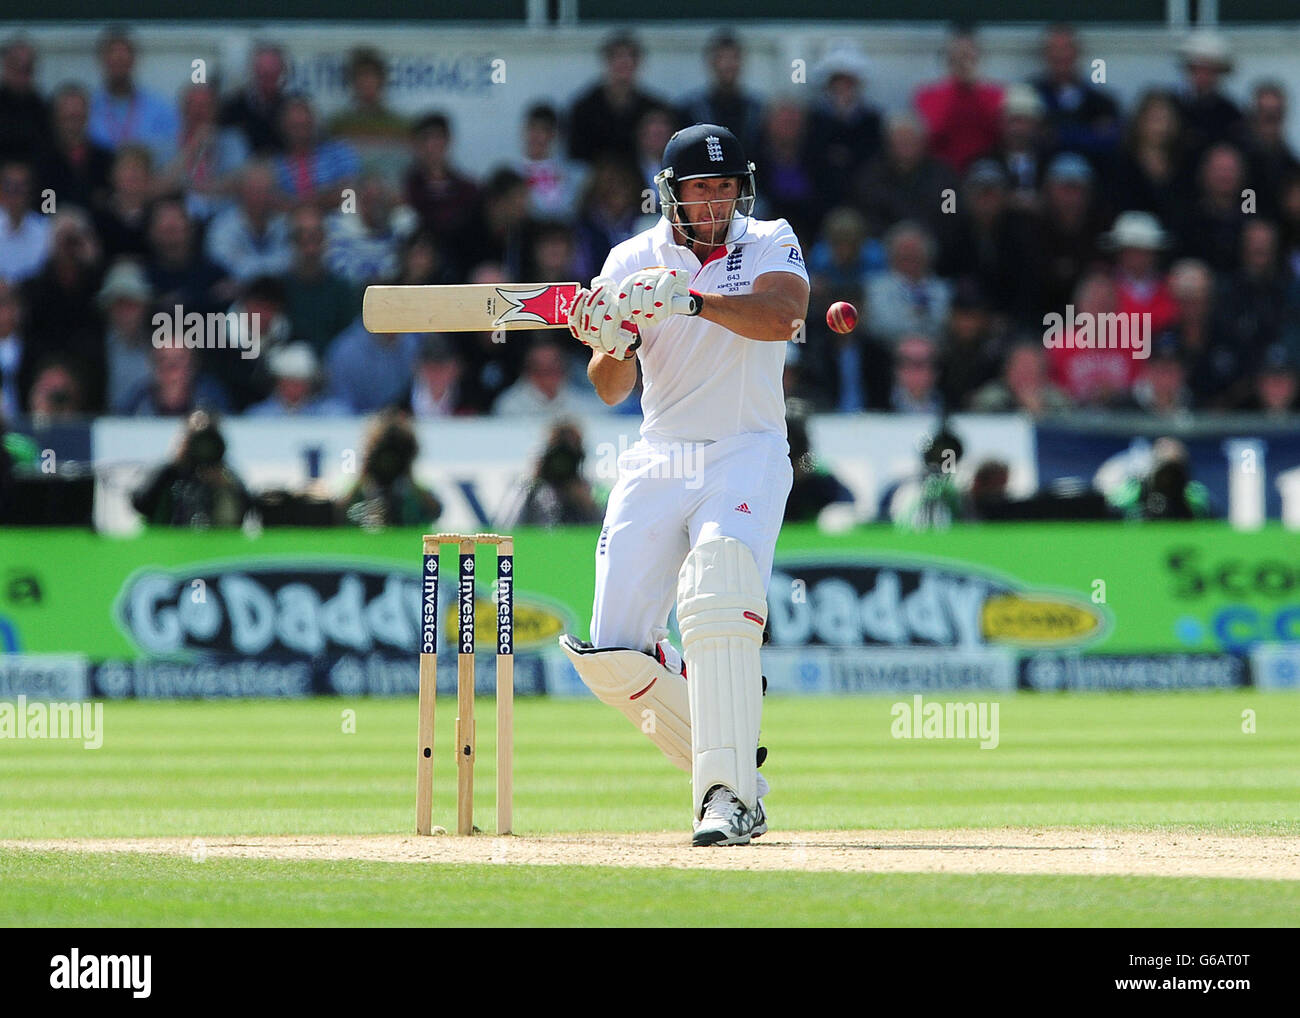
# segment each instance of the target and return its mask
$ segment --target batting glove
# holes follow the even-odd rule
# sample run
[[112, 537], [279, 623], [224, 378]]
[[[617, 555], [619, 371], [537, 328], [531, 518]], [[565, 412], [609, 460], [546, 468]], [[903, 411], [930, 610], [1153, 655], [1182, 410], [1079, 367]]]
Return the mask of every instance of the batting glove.
[[618, 305], [619, 317], [628, 322], [658, 324], [672, 314], [698, 314], [701, 304], [698, 294], [690, 289], [688, 275], [682, 270], [658, 267], [636, 271], [624, 278], [618, 288]]
[[615, 281], [610, 277], [596, 277], [590, 288], [579, 290], [567, 321], [571, 334], [588, 346], [620, 359], [628, 359], [640, 345], [641, 339], [635, 324], [626, 320], [619, 310]]

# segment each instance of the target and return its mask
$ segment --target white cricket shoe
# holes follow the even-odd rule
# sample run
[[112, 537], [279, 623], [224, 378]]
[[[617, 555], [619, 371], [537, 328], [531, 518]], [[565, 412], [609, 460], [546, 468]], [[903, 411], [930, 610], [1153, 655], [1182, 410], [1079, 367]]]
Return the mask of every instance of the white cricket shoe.
[[750, 844], [756, 823], [762, 815], [761, 804], [753, 811], [744, 806], [729, 788], [718, 784], [712, 788], [706, 798], [703, 815], [695, 826], [692, 845], [698, 847], [719, 845], [724, 846]]

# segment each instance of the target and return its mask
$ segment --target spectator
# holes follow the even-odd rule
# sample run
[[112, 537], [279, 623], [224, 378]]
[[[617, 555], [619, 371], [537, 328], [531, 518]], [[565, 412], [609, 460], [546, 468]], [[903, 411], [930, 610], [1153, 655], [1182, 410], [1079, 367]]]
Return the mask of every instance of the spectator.
[[1173, 325], [1179, 311], [1158, 266], [1159, 253], [1166, 245], [1166, 236], [1155, 217], [1146, 212], [1128, 211], [1118, 216], [1111, 231], [1102, 238], [1102, 247], [1115, 252], [1115, 282], [1119, 297], [1119, 313], [1128, 316], [1150, 315], [1150, 328], [1153, 335]]
[[290, 234], [293, 256], [291, 268], [285, 278], [286, 311], [290, 324], [290, 333], [297, 340], [307, 342], [318, 356], [324, 355], [333, 339], [345, 330], [360, 314], [361, 295], [350, 283], [330, 272], [325, 263], [326, 237], [323, 217], [319, 210], [310, 206], [303, 206], [290, 213]]
[[206, 223], [223, 209], [230, 206], [236, 175], [249, 159], [249, 149], [241, 133], [234, 129], [221, 127], [217, 121], [219, 99], [214, 85], [202, 83], [189, 85], [182, 93], [179, 152], [159, 173], [159, 190], [180, 189], [185, 194], [188, 211], [197, 222]]
[[225, 347], [212, 350], [207, 357], [209, 367], [228, 395], [230, 407], [241, 412], [270, 394], [274, 381], [268, 369], [272, 356], [291, 342], [291, 325], [285, 312], [286, 302], [284, 286], [277, 276], [260, 276], [242, 285], [238, 298], [226, 311], [227, 329]]
[[1296, 358], [1284, 344], [1275, 344], [1265, 351], [1259, 363], [1253, 379], [1253, 391], [1241, 408], [1246, 411], [1263, 414], [1272, 417], [1282, 417], [1300, 413], [1300, 388], [1298, 384]]
[[452, 336], [439, 334], [430, 334], [423, 337], [408, 406], [413, 416], [418, 420], [466, 415], [474, 412], [466, 397], [466, 388], [463, 384], [463, 363]]
[[593, 167], [576, 230], [583, 279], [590, 278], [599, 272], [609, 251], [619, 243], [629, 238], [643, 228], [642, 195], [639, 177], [631, 166], [622, 162], [604, 161]]
[[954, 410], [965, 407], [977, 391], [998, 376], [1008, 339], [998, 319], [991, 315], [986, 301], [978, 286], [970, 281], [962, 281], [955, 287], [948, 320], [940, 344], [940, 384], [945, 406]]
[[1279, 221], [1281, 257], [1285, 266], [1293, 279], [1300, 279], [1300, 170], [1295, 175], [1288, 178], [1282, 185], [1279, 192]]
[[1191, 34], [1180, 48], [1185, 82], [1180, 101], [1182, 117], [1188, 136], [1188, 148], [1195, 160], [1211, 146], [1236, 140], [1242, 123], [1242, 114], [1234, 102], [1224, 96], [1221, 90], [1221, 79], [1232, 72], [1233, 63], [1227, 40], [1214, 31], [1200, 30]]
[[248, 408], [247, 415], [253, 417], [301, 417], [346, 416], [350, 412], [347, 406], [317, 392], [321, 379], [319, 363], [311, 347], [304, 343], [294, 342], [273, 349], [268, 356], [269, 373], [273, 383], [272, 393], [267, 399]]
[[649, 195], [657, 195], [657, 186], [654, 179], [662, 167], [663, 153], [667, 143], [677, 128], [675, 117], [669, 109], [661, 107], [648, 109], [638, 124], [636, 135], [636, 159], [642, 185]]
[[924, 229], [912, 223], [904, 222], [893, 227], [885, 237], [889, 269], [869, 281], [867, 293], [867, 329], [874, 338], [893, 346], [906, 334], [916, 332], [932, 335], [939, 333], [947, 316], [950, 297], [950, 285], [933, 274], [934, 243]]
[[796, 102], [778, 100], [768, 108], [756, 163], [762, 167], [763, 181], [760, 200], [765, 210], [758, 214], [767, 219], [784, 218], [789, 222], [796, 235], [802, 238], [811, 238], [819, 226], [824, 210], [812, 172], [805, 110]]
[[1249, 118], [1245, 122], [1244, 151], [1249, 168], [1249, 179], [1254, 183], [1260, 213], [1269, 218], [1277, 218], [1281, 212], [1281, 200], [1288, 182], [1300, 174], [1300, 163], [1286, 139], [1287, 99], [1284, 87], [1280, 83], [1269, 81], [1255, 85]]
[[1012, 205], [1007, 177], [1001, 165], [993, 159], [981, 159], [972, 165], [965, 178], [955, 228], [949, 230], [952, 237], [937, 268], [940, 275], [970, 283], [986, 296], [994, 311], [1002, 316], [1024, 321], [1033, 318], [1034, 298], [1031, 288], [1032, 279], [1025, 269], [1030, 263], [1029, 252], [1033, 230], [1033, 219]]
[[1043, 211], [1030, 238], [1026, 274], [1030, 275], [1036, 306], [1029, 317], [1038, 322], [1045, 313], [1062, 313], [1081, 277], [1088, 271], [1101, 263], [1099, 243], [1103, 220], [1093, 192], [1093, 171], [1082, 157], [1072, 153], [1063, 153], [1054, 159], [1048, 169], [1044, 190]]
[[402, 245], [417, 227], [417, 218], [410, 208], [396, 204], [396, 195], [384, 176], [377, 172], [366, 172], [357, 185], [355, 212], [336, 211], [326, 219], [326, 264], [334, 274], [359, 287], [390, 278], [399, 272]]
[[391, 279], [397, 285], [449, 285], [459, 281], [454, 269], [448, 262], [441, 248], [430, 234], [418, 230], [406, 237], [400, 246], [399, 255], [399, 272]]
[[[485, 414], [490, 412], [496, 399], [521, 376], [525, 354], [537, 333], [518, 332], [512, 333], [509, 342], [496, 342], [497, 337], [491, 332], [470, 333], [461, 348], [464, 359], [463, 379], [465, 386], [465, 398], [475, 413]], [[499, 264], [485, 263], [473, 268], [468, 282], [482, 285], [509, 281]]]
[[1120, 112], [1117, 103], [1102, 90], [1094, 87], [1078, 69], [1079, 49], [1077, 36], [1072, 26], [1059, 23], [1047, 27], [1042, 46], [1043, 73], [1030, 82], [1044, 104], [1048, 144], [1056, 150], [1072, 151], [1085, 156], [1096, 165], [1107, 162], [1117, 147], [1120, 136]]
[[196, 410], [225, 411], [229, 409], [227, 396], [219, 383], [200, 371], [199, 352], [179, 344], [154, 345], [151, 356], [151, 374], [123, 401], [122, 412], [129, 416], [186, 416]]
[[36, 50], [30, 42], [20, 37], [13, 37], [0, 46], [0, 161], [12, 159], [33, 163], [49, 143], [50, 119], [47, 105], [35, 86]]
[[23, 319], [23, 303], [21, 290], [0, 280], [0, 424], [14, 421], [25, 412], [27, 396], [30, 391], [35, 353], [24, 338]]
[[1000, 380], [991, 381], [979, 389], [970, 401], [972, 411], [993, 413], [1024, 412], [1035, 418], [1068, 411], [1072, 405], [1068, 395], [1049, 381], [1046, 356], [1041, 342], [1021, 342], [1014, 346], [1007, 355]]
[[852, 183], [866, 162], [881, 149], [881, 120], [879, 112], [865, 101], [863, 95], [867, 74], [867, 62], [855, 48], [841, 47], [828, 54], [818, 69], [825, 84], [812, 109], [809, 119], [809, 151], [814, 179], [823, 202], [836, 206], [848, 197]]
[[208, 258], [234, 280], [243, 282], [264, 274], [280, 275], [288, 271], [294, 254], [289, 239], [289, 218], [276, 210], [275, 174], [271, 164], [264, 162], [252, 162], [241, 172], [236, 193], [236, 204], [217, 215], [208, 229], [204, 247]]
[[555, 109], [547, 103], [538, 103], [529, 108], [525, 116], [523, 134], [523, 157], [513, 167], [525, 178], [528, 186], [530, 211], [534, 216], [569, 221], [575, 216], [584, 176], [583, 165], [564, 158], [559, 151], [559, 120]]
[[726, 28], [714, 35], [706, 45], [705, 54], [709, 83], [705, 88], [688, 94], [681, 102], [681, 119], [685, 124], [706, 123], [727, 126], [740, 141], [744, 152], [757, 152], [763, 114], [761, 102], [741, 85], [744, 60], [744, 51], [738, 38]]
[[330, 394], [354, 413], [370, 413], [401, 404], [406, 400], [414, 378], [415, 365], [421, 339], [413, 334], [371, 334], [358, 318], [334, 339], [326, 354], [326, 372]]
[[1204, 263], [1189, 259], [1176, 262], [1168, 274], [1169, 289], [1177, 309], [1176, 321], [1167, 334], [1174, 337], [1189, 368], [1189, 382], [1196, 407], [1203, 409], [1225, 409], [1230, 400], [1241, 394], [1235, 384], [1250, 368], [1242, 352], [1227, 340], [1228, 330], [1216, 308], [1215, 289], [1213, 275]]
[[959, 29], [953, 33], [946, 47], [947, 78], [916, 90], [915, 107], [927, 126], [932, 153], [959, 174], [963, 174], [973, 161], [992, 152], [1000, 135], [1000, 114], [1003, 96], [1001, 86], [979, 79], [980, 50], [973, 29]]
[[1002, 131], [996, 157], [1008, 174], [1010, 186], [1010, 204], [1019, 211], [1030, 213], [1038, 209], [1039, 189], [1048, 159], [1049, 150], [1043, 127], [1043, 104], [1036, 91], [1028, 85], [1014, 84], [1006, 90], [1002, 111]]
[[29, 164], [12, 160], [0, 164], [0, 280], [13, 283], [20, 283], [35, 276], [41, 271], [50, 255], [51, 233], [48, 220], [32, 209], [32, 174]]
[[1184, 445], [1175, 439], [1161, 437], [1153, 444], [1151, 468], [1144, 476], [1131, 478], [1114, 491], [1107, 493], [1107, 501], [1128, 520], [1146, 519], [1185, 520], [1205, 518], [1210, 515], [1208, 492], [1203, 484], [1190, 478], [1189, 456]]
[[406, 161], [409, 124], [406, 118], [395, 112], [386, 104], [384, 95], [388, 74], [387, 62], [379, 50], [364, 45], [353, 50], [349, 57], [346, 79], [352, 94], [352, 101], [349, 107], [335, 115], [329, 122], [330, 136], [353, 146], [368, 169], [379, 172], [389, 185], [398, 185]]
[[793, 470], [793, 483], [785, 505], [784, 521], [789, 522], [808, 522], [816, 520], [827, 506], [837, 504], [852, 506], [854, 499], [852, 492], [813, 455], [807, 429], [807, 416], [787, 409], [787, 424], [789, 452]]
[[136, 84], [133, 78], [137, 53], [134, 42], [125, 30], [115, 27], [106, 29], [100, 38], [97, 49], [103, 75], [101, 87], [92, 95], [88, 132], [93, 141], [115, 151], [127, 143], [140, 143], [149, 149], [157, 166], [166, 165], [176, 152], [179, 123], [173, 104]]
[[866, 217], [873, 233], [879, 234], [907, 219], [925, 226], [935, 237], [948, 241], [952, 216], [944, 213], [944, 204], [937, 198], [947, 191], [957, 192], [958, 179], [948, 166], [928, 154], [924, 125], [913, 113], [903, 112], [890, 115], [885, 124], [883, 151], [868, 162], [858, 176], [854, 190], [854, 203]]
[[610, 37], [602, 47], [603, 74], [601, 80], [592, 86], [575, 101], [569, 116], [569, 154], [573, 158], [592, 165], [606, 157], [631, 163], [636, 159], [636, 127], [649, 108], [664, 106], [662, 101], [638, 88], [637, 77], [642, 57], [641, 44], [631, 34], [619, 33]]
[[218, 310], [229, 301], [234, 292], [234, 286], [223, 270], [208, 259], [197, 246], [194, 225], [181, 198], [168, 198], [155, 203], [151, 211], [149, 223], [150, 255], [146, 262], [146, 270], [151, 286], [160, 305], [168, 309], [181, 304], [187, 313], [193, 311], [204, 313]]
[[53, 218], [51, 230], [53, 237], [51, 257], [41, 274], [29, 281], [26, 287], [28, 314], [27, 340], [43, 354], [57, 354], [70, 360], [80, 377], [86, 380], [87, 408], [94, 412], [102, 411], [104, 374], [103, 355], [103, 328], [96, 302], [101, 280], [102, 262], [96, 237], [87, 216], [76, 207], [66, 207]]
[[[874, 403], [870, 381], [880, 374], [881, 355], [859, 330], [843, 335], [831, 333], [819, 316], [814, 316], [806, 323], [807, 357], [800, 356], [796, 365], [804, 395], [827, 408], [842, 411], [860, 411]], [[807, 262], [811, 287], [810, 307], [827, 307], [842, 299], [862, 307], [867, 276], [882, 267], [883, 252], [878, 242], [868, 239], [866, 223], [857, 211], [843, 207], [827, 214], [821, 239], [810, 249]]]
[[1240, 268], [1225, 277], [1222, 281], [1217, 302], [1225, 328], [1224, 340], [1241, 355], [1243, 369], [1236, 385], [1236, 398], [1244, 398], [1250, 379], [1247, 374], [1271, 346], [1282, 338], [1287, 312], [1287, 294], [1289, 282], [1279, 265], [1277, 228], [1270, 222], [1250, 217], [1241, 233]]
[[576, 280], [581, 274], [577, 261], [576, 239], [572, 230], [561, 222], [539, 223], [533, 233], [529, 268], [525, 273], [527, 278], [541, 282], [562, 282]]
[[1149, 212], [1157, 216], [1165, 226], [1174, 226], [1191, 200], [1193, 185], [1178, 104], [1169, 93], [1159, 90], [1149, 90], [1142, 95], [1130, 120], [1122, 149], [1118, 154], [1113, 175], [1114, 202], [1117, 208]]
[[557, 421], [551, 428], [545, 445], [532, 474], [502, 513], [499, 525], [505, 530], [520, 525], [551, 528], [562, 525], [599, 523], [602, 517], [602, 510], [596, 503], [591, 486], [582, 473], [585, 454], [582, 435], [576, 423], [569, 421]]
[[76, 366], [71, 362], [53, 354], [45, 358], [36, 369], [28, 400], [29, 412], [35, 428], [47, 428], [54, 425], [74, 422], [88, 411], [83, 380]]
[[342, 500], [343, 513], [350, 522], [367, 529], [377, 529], [387, 526], [430, 526], [441, 514], [442, 506], [436, 497], [414, 479], [413, 468], [419, 453], [419, 445], [408, 418], [401, 414], [390, 412], [381, 415], [371, 424], [366, 442], [361, 475], [353, 489]]
[[133, 495], [132, 504], [149, 524], [200, 529], [239, 527], [253, 503], [243, 483], [225, 461], [226, 443], [216, 423], [207, 413], [201, 411], [189, 414], [183, 428], [181, 445], [175, 459], [155, 472], [146, 485]]
[[97, 208], [107, 201], [114, 154], [88, 137], [89, 97], [81, 85], [69, 84], [56, 89], [52, 102], [52, 122], [51, 143], [44, 152], [38, 171], [38, 187], [52, 189], [61, 203], [74, 205], [88, 210]]
[[316, 115], [309, 100], [299, 95], [284, 100], [280, 123], [285, 152], [275, 160], [278, 187], [294, 202], [314, 203], [324, 211], [340, 206], [343, 188], [352, 187], [361, 167], [355, 151], [346, 143], [317, 137]]
[[1142, 411], [1157, 417], [1190, 420], [1192, 396], [1186, 384], [1187, 374], [1176, 340], [1171, 336], [1164, 336], [1154, 342], [1150, 358], [1145, 363], [1133, 387], [1132, 394], [1133, 404]]
[[499, 396], [491, 408], [494, 415], [513, 419], [538, 415], [559, 416], [590, 414], [605, 409], [594, 395], [577, 390], [568, 379], [564, 353], [559, 345], [549, 340], [538, 340], [530, 346], [525, 357], [522, 377]]
[[278, 46], [263, 43], [256, 46], [252, 55], [250, 80], [244, 88], [225, 101], [220, 112], [220, 124], [240, 130], [252, 154], [259, 158], [267, 158], [283, 152], [284, 144], [281, 135], [281, 116], [286, 98], [284, 90], [287, 79], [286, 61], [283, 52]]
[[149, 313], [152, 299], [152, 292], [142, 267], [134, 261], [122, 260], [113, 264], [106, 276], [97, 298], [106, 323], [104, 350], [107, 370], [106, 385], [106, 403], [110, 415], [127, 413], [127, 400], [148, 382], [152, 371], [151, 322]]
[[[436, 238], [444, 251], [454, 255], [469, 239], [479, 201], [478, 189], [472, 181], [456, 169], [449, 159], [452, 140], [450, 122], [443, 113], [431, 113], [419, 119], [412, 128], [413, 159], [405, 180], [405, 201], [418, 214], [422, 228]], [[462, 278], [469, 269], [463, 258], [455, 257]]]
[[474, 265], [489, 262], [501, 264], [509, 280], [523, 279], [523, 271], [529, 255], [533, 224], [528, 215], [528, 192], [526, 183], [520, 175], [507, 167], [500, 167], [489, 176], [483, 187], [481, 206], [481, 221], [464, 241], [462, 254], [467, 264]]
[[892, 412], [937, 414], [943, 411], [943, 398], [938, 386], [937, 352], [934, 342], [927, 336], [919, 334], [907, 334], [898, 339], [894, 353], [894, 382], [889, 405]]
[[105, 257], [111, 261], [121, 257], [145, 257], [148, 252], [147, 228], [150, 206], [154, 193], [152, 157], [146, 147], [129, 144], [116, 151], [111, 172], [111, 189], [106, 203], [95, 210], [95, 225], [103, 244]]
[[1201, 162], [1198, 178], [1199, 190], [1189, 212], [1182, 218], [1179, 232], [1181, 253], [1204, 261], [1217, 272], [1230, 272], [1236, 267], [1240, 253], [1242, 228], [1249, 216], [1242, 210], [1242, 190], [1245, 185], [1245, 166], [1239, 151], [1230, 145], [1220, 144], [1209, 148]]
[[[1118, 294], [1113, 280], [1106, 273], [1094, 272], [1082, 278], [1072, 299], [1075, 322], [1093, 322], [1091, 336], [1066, 327], [1047, 353], [1051, 377], [1076, 403], [1093, 408], [1104, 408], [1128, 403], [1140, 364], [1134, 349], [1118, 345], [1115, 337], [1102, 334], [1103, 322], [1114, 321], [1118, 311]], [[1129, 328], [1129, 342], [1134, 342]]]

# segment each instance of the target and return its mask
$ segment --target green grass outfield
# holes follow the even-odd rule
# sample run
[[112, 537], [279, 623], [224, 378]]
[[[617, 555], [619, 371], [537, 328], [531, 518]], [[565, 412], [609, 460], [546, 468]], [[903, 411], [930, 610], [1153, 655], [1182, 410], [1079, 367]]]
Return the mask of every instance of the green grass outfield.
[[[386, 863], [218, 860], [19, 851], [0, 854], [0, 923], [28, 925], [233, 925], [485, 923], [787, 923], [1158, 925], [1292, 924], [1300, 911], [1300, 882], [1181, 878], [921, 874], [771, 873]], [[1232, 834], [1300, 835], [1300, 696], [1243, 691], [1232, 693], [1006, 697], [1000, 701], [1000, 746], [982, 751], [974, 742], [894, 740], [890, 733], [893, 698], [768, 698], [764, 721], [773, 830], [1032, 826], [1183, 827]], [[398, 833], [413, 829], [415, 710], [414, 700], [323, 700], [105, 704], [103, 748], [91, 751], [69, 742], [0, 740], [0, 838], [43, 838]], [[621, 717], [593, 701], [521, 700], [517, 702], [515, 826], [517, 833], [689, 831], [689, 785]], [[450, 728], [454, 702], [439, 701], [434, 822], [450, 823], [455, 813]], [[494, 743], [492, 702], [479, 702], [478, 820], [491, 829]], [[1254, 734], [1243, 733], [1243, 711], [1254, 711]]]

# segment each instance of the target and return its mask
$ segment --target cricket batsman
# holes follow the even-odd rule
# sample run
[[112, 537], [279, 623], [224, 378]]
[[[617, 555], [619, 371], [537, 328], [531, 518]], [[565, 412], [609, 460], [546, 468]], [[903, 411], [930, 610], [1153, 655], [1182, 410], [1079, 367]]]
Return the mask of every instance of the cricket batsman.
[[[613, 248], [592, 286], [579, 291], [568, 322], [571, 333], [593, 350], [587, 375], [604, 403], [615, 405], [632, 393], [641, 364], [643, 421], [638, 442], [621, 454], [597, 549], [591, 643], [563, 636], [560, 644], [597, 697], [626, 715], [675, 765], [692, 774], [694, 845], [744, 845], [767, 830], [759, 739], [763, 685], [759, 663], [774, 550], [792, 480], [785, 424], [782, 379], [786, 342], [798, 335], [808, 308], [809, 285], [799, 242], [786, 221], [753, 219], [756, 170], [729, 129], [699, 123], [672, 135], [656, 178], [663, 216], [655, 226]], [[669, 614], [675, 603], [682, 640], [681, 656], [667, 641]]]

